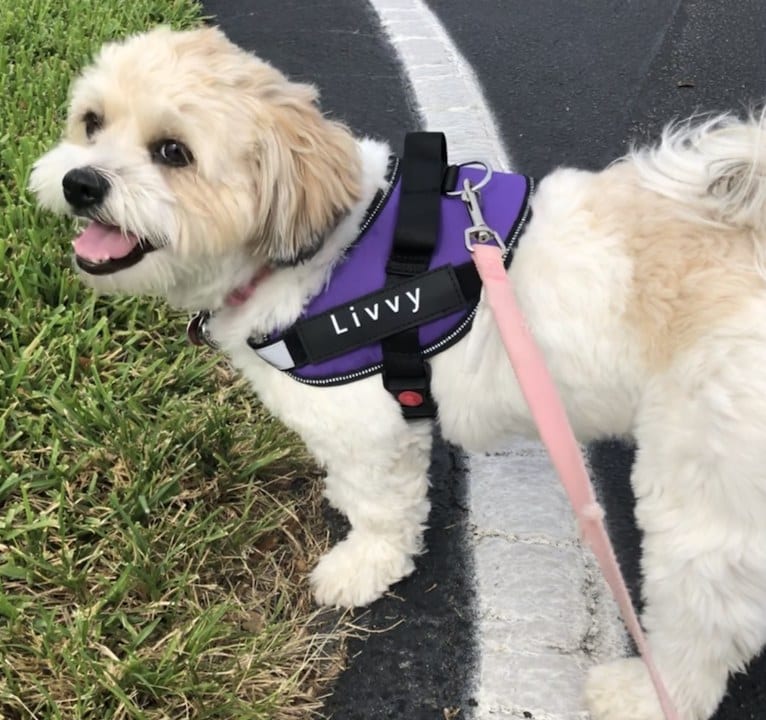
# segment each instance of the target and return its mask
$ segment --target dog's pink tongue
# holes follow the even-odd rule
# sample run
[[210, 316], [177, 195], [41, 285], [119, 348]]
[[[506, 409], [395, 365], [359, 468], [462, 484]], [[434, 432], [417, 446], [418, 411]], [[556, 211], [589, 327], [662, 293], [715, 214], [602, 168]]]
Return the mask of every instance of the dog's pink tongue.
[[138, 238], [130, 232], [124, 233], [118, 228], [94, 221], [74, 240], [74, 250], [77, 255], [87, 260], [96, 261], [103, 261], [111, 259], [117, 259], [127, 256], [139, 242]]

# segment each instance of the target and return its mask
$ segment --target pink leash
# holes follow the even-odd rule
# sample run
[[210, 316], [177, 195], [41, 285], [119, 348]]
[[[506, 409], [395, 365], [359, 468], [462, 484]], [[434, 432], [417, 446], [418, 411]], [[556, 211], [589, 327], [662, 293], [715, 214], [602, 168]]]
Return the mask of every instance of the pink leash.
[[[487, 298], [518, 381], [540, 435], [561, 480], [578, 519], [582, 536], [592, 549], [621, 611], [624, 620], [650, 673], [666, 720], [680, 720], [655, 664], [623, 578], [603, 521], [604, 513], [598, 503], [579, 447], [541, 352], [526, 325], [517, 303], [511, 281], [504, 267], [502, 250], [498, 245], [472, 243], [473, 258], [485, 289]], [[486, 225], [477, 221], [480, 217], [476, 195], [467, 187], [462, 199], [467, 203], [475, 225], [465, 233], [482, 241], [500, 239]]]

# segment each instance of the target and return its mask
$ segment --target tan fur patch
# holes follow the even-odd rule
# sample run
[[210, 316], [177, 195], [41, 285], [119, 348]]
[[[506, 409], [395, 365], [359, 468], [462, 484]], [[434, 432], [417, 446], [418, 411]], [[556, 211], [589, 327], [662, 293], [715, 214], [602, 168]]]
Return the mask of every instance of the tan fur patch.
[[622, 236], [634, 264], [632, 283], [628, 296], [625, 320], [638, 332], [649, 369], [662, 370], [679, 354], [739, 312], [757, 295], [764, 293], [764, 281], [757, 271], [754, 240], [747, 230], [724, 227], [714, 222], [706, 223], [688, 213], [686, 218], [682, 205], [642, 187], [628, 162], [621, 162], [609, 168], [595, 178], [589, 210], [593, 212], [600, 233], [609, 232]]

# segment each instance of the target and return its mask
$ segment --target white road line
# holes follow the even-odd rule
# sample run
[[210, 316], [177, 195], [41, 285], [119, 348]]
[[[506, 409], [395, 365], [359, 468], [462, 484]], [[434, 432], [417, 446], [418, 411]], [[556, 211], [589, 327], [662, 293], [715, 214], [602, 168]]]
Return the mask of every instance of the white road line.
[[480, 85], [472, 69], [457, 50], [439, 21], [420, 0], [370, 0], [398, 52], [410, 81], [427, 129], [443, 130], [449, 138], [450, 160], [459, 162], [478, 158], [490, 160], [496, 168], [510, 169], [510, 162], [502, 143], [495, 121], [484, 99]]
[[[468, 456], [470, 495], [479, 604], [480, 661], [476, 681], [476, 720], [580, 720], [588, 717], [580, 700], [585, 671], [593, 662], [623, 654], [626, 640], [616, 609], [592, 557], [579, 543], [572, 514], [541, 445], [519, 440], [501, 454]], [[421, 0], [370, 0], [402, 61], [427, 128], [446, 132], [451, 162], [488, 158], [496, 168], [508, 169], [512, 166], [477, 78], [436, 17]]]

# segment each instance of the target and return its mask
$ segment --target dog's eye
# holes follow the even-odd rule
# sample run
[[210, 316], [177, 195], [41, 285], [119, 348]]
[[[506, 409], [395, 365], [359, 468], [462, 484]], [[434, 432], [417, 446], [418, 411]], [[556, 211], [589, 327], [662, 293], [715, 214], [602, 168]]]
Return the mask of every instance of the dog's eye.
[[84, 124], [87, 138], [91, 138], [103, 125], [103, 118], [93, 111], [88, 111], [83, 116], [82, 120]]
[[174, 167], [183, 167], [189, 165], [193, 161], [193, 157], [189, 149], [182, 142], [172, 139], [163, 139], [152, 146], [151, 151], [153, 159], [157, 162]]

